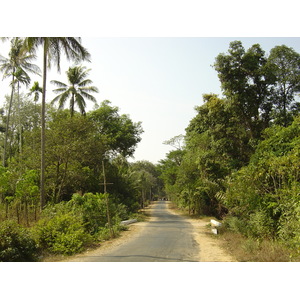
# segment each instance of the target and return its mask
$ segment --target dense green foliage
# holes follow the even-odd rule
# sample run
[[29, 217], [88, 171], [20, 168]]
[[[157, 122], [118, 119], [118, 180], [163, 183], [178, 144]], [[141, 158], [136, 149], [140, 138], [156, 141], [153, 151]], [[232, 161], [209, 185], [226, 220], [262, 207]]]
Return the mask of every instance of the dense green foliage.
[[[11, 39], [11, 50], [7, 59], [0, 55], [0, 69], [5, 77], [11, 77], [12, 94], [6, 97], [4, 105], [0, 110], [0, 139], [2, 150], [0, 154], [2, 165], [0, 169], [0, 221], [3, 226], [1, 233], [6, 241], [1, 244], [1, 261], [30, 260], [38, 260], [38, 255], [53, 254], [69, 255], [83, 250], [86, 246], [114, 236], [121, 230], [120, 221], [128, 218], [149, 203], [162, 188], [162, 183], [157, 178], [158, 174], [154, 165], [149, 162], [129, 163], [128, 158], [133, 156], [136, 146], [141, 140], [142, 129], [141, 122], [133, 122], [128, 115], [119, 113], [119, 109], [106, 100], [99, 104], [92, 93], [99, 91], [88, 77], [89, 70], [82, 66], [77, 65], [69, 68], [67, 72], [68, 84], [55, 80], [51, 80], [56, 86], [55, 92], [59, 95], [46, 105], [46, 85], [44, 81], [42, 89], [37, 81], [24, 94], [24, 88], [29, 88], [30, 78], [28, 72], [39, 73], [39, 67], [29, 63], [37, 57], [33, 54], [40, 44], [44, 47], [43, 79], [46, 78], [47, 63], [55, 61], [59, 70], [62, 51], [77, 63], [85, 59], [89, 60], [91, 54], [82, 46], [80, 38], [15, 38]], [[95, 107], [87, 112], [85, 100], [90, 100], [95, 103]], [[66, 101], [70, 101], [69, 109], [63, 109]], [[18, 224], [15, 230], [9, 221]], [[42, 94], [42, 103], [38, 102]], [[58, 102], [58, 109], [53, 105]], [[76, 112], [77, 106], [80, 112]]]
[[233, 174], [228, 182], [228, 186], [224, 198], [224, 204], [230, 209], [231, 215], [238, 217], [245, 224], [250, 222], [249, 230], [253, 231], [246, 234], [257, 236], [279, 237], [287, 242], [291, 246], [300, 247], [300, 208], [299, 203], [300, 186], [299, 183], [300, 177], [299, 161], [300, 133], [299, 128], [300, 120], [298, 116], [293, 123], [288, 127], [274, 126], [265, 131], [264, 139], [259, 145], [249, 164]]
[[37, 257], [38, 250], [37, 245], [32, 235], [28, 229], [22, 227], [14, 221], [10, 220], [7, 220], [0, 223], [0, 261], [18, 262], [27, 261], [33, 261], [37, 260], [38, 256]]
[[185, 147], [170, 152], [165, 159], [160, 162], [160, 168], [168, 197], [180, 207], [189, 209], [190, 213], [213, 215], [223, 220], [226, 227], [249, 238], [258, 240], [269, 239], [283, 243], [296, 253], [300, 254], [300, 184], [299, 127], [300, 123], [297, 96], [300, 91], [300, 55], [291, 48], [284, 46], [278, 46], [272, 49], [268, 58], [259, 45], [254, 45], [246, 51], [239, 40], [230, 44], [228, 53], [218, 55], [214, 66], [218, 74], [224, 94], [224, 99], [212, 94], [203, 95], [203, 105], [196, 107], [196, 114], [186, 129]]
[[80, 217], [75, 214], [71, 212], [65, 212], [59, 211], [52, 216], [43, 218], [37, 223], [35, 230], [37, 235], [37, 240], [40, 246], [45, 250], [51, 253], [60, 254], [64, 254], [68, 255], [76, 253], [82, 251], [84, 246], [88, 243], [89, 239], [89, 235], [85, 233], [82, 221]]

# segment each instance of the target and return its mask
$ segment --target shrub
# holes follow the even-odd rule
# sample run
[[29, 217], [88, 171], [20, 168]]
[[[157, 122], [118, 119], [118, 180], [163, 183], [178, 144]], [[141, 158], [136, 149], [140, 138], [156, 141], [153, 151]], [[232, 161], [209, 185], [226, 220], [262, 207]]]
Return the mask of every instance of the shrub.
[[[107, 207], [105, 198], [105, 194], [97, 194], [87, 193], [82, 196], [78, 194], [74, 194], [71, 201], [69, 203], [73, 208], [81, 213], [84, 223], [85, 230], [92, 235], [96, 235], [102, 228], [106, 226], [107, 222]], [[115, 199], [113, 199], [109, 194], [109, 208], [112, 225], [119, 224], [121, 220], [128, 218], [127, 207], [121, 203], [117, 204]]]
[[249, 224], [249, 235], [255, 238], [263, 239], [264, 238], [271, 238], [274, 236], [274, 232], [275, 230], [273, 229], [274, 225], [274, 221], [268, 216], [266, 212], [262, 211], [258, 211], [250, 215]]
[[229, 216], [224, 219], [224, 227], [226, 227], [230, 230], [236, 233], [240, 233], [247, 236], [248, 228], [247, 222], [234, 216]]
[[94, 236], [98, 232], [101, 227], [104, 227], [107, 222], [106, 205], [104, 197], [102, 194], [97, 194], [87, 193], [82, 196], [78, 194], [74, 194], [71, 201], [68, 203], [74, 208], [72, 209], [77, 209], [81, 213], [84, 224], [85, 231]]
[[42, 248], [47, 250], [51, 253], [57, 254], [70, 255], [77, 253], [83, 250], [85, 245], [87, 245], [91, 240], [91, 236], [85, 232], [83, 226], [82, 221], [80, 217], [75, 215], [71, 212], [68, 213], [56, 215], [50, 219], [41, 219], [38, 223], [36, 227], [36, 231], [39, 243]]
[[9, 220], [3, 221], [0, 225], [0, 261], [11, 262], [38, 261], [38, 250], [37, 245], [31, 233], [28, 229], [22, 227], [15, 222], [16, 221]]

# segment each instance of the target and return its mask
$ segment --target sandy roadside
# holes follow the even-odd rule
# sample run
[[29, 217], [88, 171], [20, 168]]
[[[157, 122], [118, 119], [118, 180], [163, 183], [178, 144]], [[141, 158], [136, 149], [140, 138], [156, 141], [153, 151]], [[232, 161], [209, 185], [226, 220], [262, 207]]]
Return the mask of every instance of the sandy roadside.
[[[237, 262], [230, 254], [226, 252], [226, 250], [222, 248], [221, 244], [222, 242], [216, 238], [208, 227], [209, 221], [198, 219], [186, 219], [193, 226], [194, 230], [194, 238], [199, 245], [200, 250], [198, 258], [198, 261], [203, 262]], [[170, 208], [170, 205], [168, 205], [169, 212], [175, 214], [179, 213], [175, 210]]]

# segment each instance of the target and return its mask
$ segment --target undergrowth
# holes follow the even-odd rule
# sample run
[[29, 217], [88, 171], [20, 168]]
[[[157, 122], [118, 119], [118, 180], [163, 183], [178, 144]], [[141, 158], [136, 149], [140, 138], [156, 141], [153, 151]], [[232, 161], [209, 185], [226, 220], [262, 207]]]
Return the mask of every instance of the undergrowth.
[[227, 230], [220, 229], [219, 232], [218, 238], [224, 241], [225, 243], [226, 250], [240, 262], [287, 262], [300, 261], [300, 257], [299, 254], [278, 241], [274, 240], [262, 239], [247, 238], [241, 234]]

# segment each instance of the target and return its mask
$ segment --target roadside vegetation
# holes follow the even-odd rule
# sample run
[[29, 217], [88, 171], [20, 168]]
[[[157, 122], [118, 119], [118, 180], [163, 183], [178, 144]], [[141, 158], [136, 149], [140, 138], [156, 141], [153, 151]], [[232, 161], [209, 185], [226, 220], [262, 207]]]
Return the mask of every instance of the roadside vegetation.
[[[89, 60], [90, 55], [78, 38], [14, 38], [4, 40], [12, 45], [8, 57], [0, 56], [0, 69], [4, 77], [10, 78], [11, 94], [6, 96], [4, 106], [0, 108], [0, 141], [1, 145], [0, 188], [0, 261], [36, 261], [54, 259], [58, 255], [72, 255], [82, 251], [88, 247], [94, 247], [106, 240], [118, 236], [119, 232], [126, 229], [120, 222], [131, 218], [138, 219], [143, 218], [142, 209], [162, 190], [162, 184], [158, 177], [156, 168], [152, 163], [145, 161], [129, 163], [127, 159], [133, 155], [143, 130], [140, 122], [133, 122], [128, 115], [123, 114], [107, 100], [99, 104], [96, 99], [98, 89], [88, 77], [89, 71], [83, 65], [84, 60]], [[70, 67], [66, 73], [66, 83], [58, 81], [53, 78], [52, 82], [56, 97], [46, 101], [45, 84], [31, 83], [30, 74], [40, 73], [40, 68], [34, 64], [36, 48], [43, 45], [46, 53], [46, 61], [54, 60], [58, 68], [60, 55], [64, 52], [71, 61], [79, 64], [74, 67]], [[86, 101], [94, 102], [94, 108], [86, 112]], [[42, 77], [45, 78], [47, 69], [45, 63]]]
[[[0, 261], [39, 261], [53, 255], [72, 255], [116, 236], [125, 227], [119, 226], [122, 220], [134, 218], [153, 200], [164, 196], [180, 209], [187, 211], [190, 216], [212, 216], [220, 220], [223, 225], [217, 238], [227, 241], [227, 247], [239, 261], [300, 261], [300, 108], [299, 104], [300, 82], [300, 55], [291, 48], [284, 45], [274, 47], [268, 55], [257, 43], [246, 50], [240, 41], [231, 42], [227, 53], [222, 53], [217, 56], [214, 64], [224, 95], [203, 94], [203, 104], [195, 108], [196, 114], [186, 129], [186, 134], [174, 137], [164, 143], [175, 147], [156, 165], [146, 161], [131, 163], [127, 160], [132, 156], [143, 132], [141, 122], [134, 123], [128, 115], [123, 114], [107, 100], [99, 104], [96, 99], [98, 89], [89, 78], [89, 71], [83, 64], [91, 59], [88, 50], [83, 47], [79, 38], [13, 38], [2, 41], [11, 43], [11, 50], [7, 58], [0, 55], [0, 70], [4, 77], [10, 78], [11, 94], [6, 96], [4, 106], [0, 108], [0, 137], [2, 165], [0, 169]], [[64, 82], [52, 79], [57, 97], [46, 100], [46, 83], [31, 82], [30, 75], [40, 73], [40, 68], [33, 64], [36, 58], [35, 53], [40, 45], [44, 50], [43, 80], [47, 75], [47, 62], [55, 62], [58, 69], [61, 54], [65, 53], [68, 59], [78, 65], [69, 68]], [[95, 108], [86, 112], [86, 101], [92, 101]]]
[[299, 174], [300, 158], [299, 154], [300, 140], [299, 127], [300, 55], [291, 48], [283, 45], [274, 47], [267, 56], [258, 43], [246, 50], [240, 41], [235, 41], [230, 44], [228, 53], [222, 53], [216, 57], [214, 67], [218, 74], [223, 92], [223, 97], [213, 94], [202, 95], [204, 104], [195, 108], [196, 114], [186, 129], [186, 135], [176, 137], [166, 142], [175, 147], [160, 164], [161, 177], [164, 181], [167, 195], [179, 208], [187, 210], [190, 215], [204, 215], [213, 216], [222, 221], [223, 225], [219, 238], [227, 240], [230, 248], [240, 261], [300, 261], [300, 179]]

